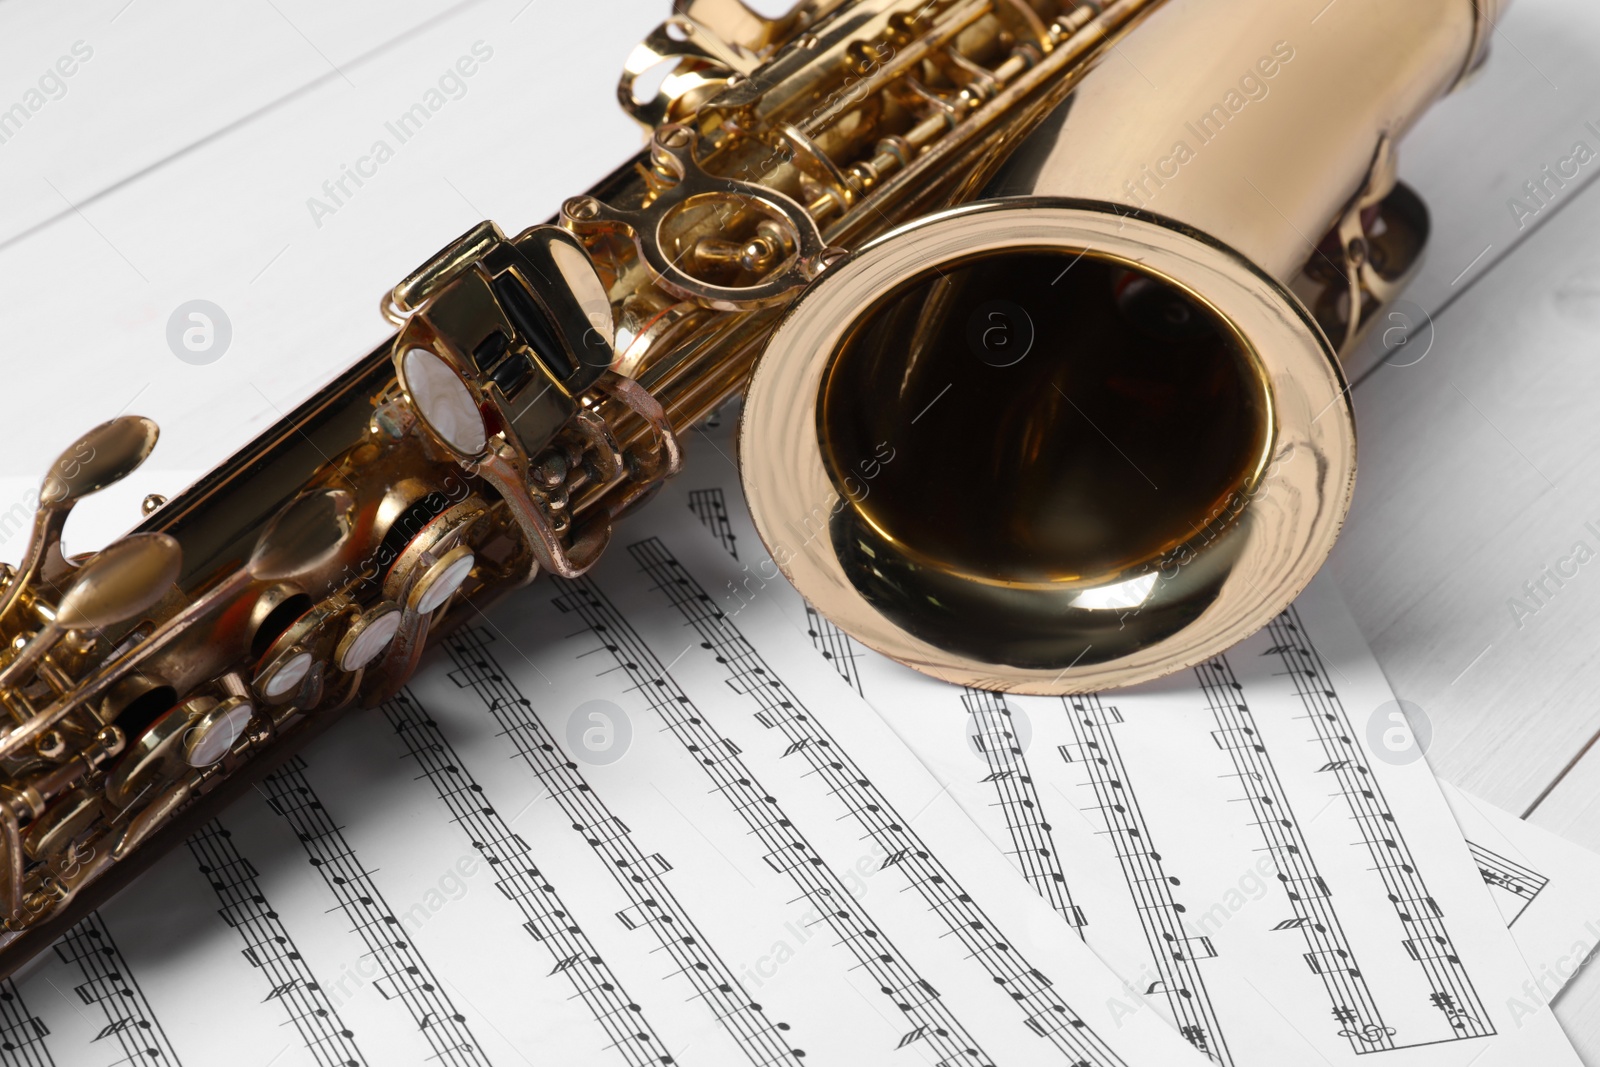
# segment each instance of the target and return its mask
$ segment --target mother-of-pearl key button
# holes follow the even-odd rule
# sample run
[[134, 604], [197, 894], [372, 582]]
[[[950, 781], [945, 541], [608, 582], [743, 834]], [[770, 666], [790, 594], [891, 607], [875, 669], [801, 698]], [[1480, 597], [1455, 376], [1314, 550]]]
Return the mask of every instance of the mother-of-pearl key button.
[[400, 627], [402, 617], [400, 611], [391, 609], [355, 624], [359, 628], [341, 654], [339, 666], [343, 671], [352, 672], [367, 666], [387, 647]]
[[415, 603], [415, 610], [420, 614], [429, 614], [444, 604], [456, 591], [467, 578], [475, 563], [475, 556], [469, 551], [453, 558], [448, 556], [434, 564], [419, 581], [419, 594]]
[[410, 348], [402, 358], [406, 389], [418, 413], [433, 431], [451, 448], [465, 456], [481, 455], [487, 444], [487, 435], [483, 417], [470, 390], [452, 368], [430, 349]]

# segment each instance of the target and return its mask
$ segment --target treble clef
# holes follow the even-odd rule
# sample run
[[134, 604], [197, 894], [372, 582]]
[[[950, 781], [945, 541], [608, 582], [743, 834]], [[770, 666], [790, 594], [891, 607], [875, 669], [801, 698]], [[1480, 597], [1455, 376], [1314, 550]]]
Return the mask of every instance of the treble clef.
[[1341, 1029], [1337, 1035], [1372, 1043], [1383, 1041], [1397, 1034], [1394, 1028], [1374, 1023], [1366, 1023], [1359, 1030]]

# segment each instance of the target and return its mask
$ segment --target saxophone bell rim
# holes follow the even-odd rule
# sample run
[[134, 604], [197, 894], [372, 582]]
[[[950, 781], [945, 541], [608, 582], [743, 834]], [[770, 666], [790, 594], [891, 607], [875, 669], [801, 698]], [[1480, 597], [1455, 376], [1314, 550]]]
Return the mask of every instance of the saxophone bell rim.
[[[1116, 204], [1058, 198], [1015, 198], [974, 203], [932, 215], [890, 231], [830, 267], [785, 314], [755, 367], [740, 423], [740, 474], [755, 526], [772, 559], [803, 596], [852, 636], [885, 655], [949, 682], [994, 690], [1051, 695], [1088, 692], [1145, 682], [1204, 661], [1248, 637], [1293, 601], [1327, 558], [1351, 502], [1355, 470], [1355, 428], [1346, 380], [1331, 345], [1298, 299], [1283, 285], [1227, 245], [1170, 219]], [[1185, 618], [1132, 640], [1124, 633], [1110, 655], [1094, 655], [1092, 638], [1106, 633], [1107, 612], [1081, 613], [1086, 625], [1076, 647], [1062, 646], [1058, 663], [1021, 662], [1003, 655], [977, 655], [919, 636], [871, 601], [851, 574], [835, 524], [826, 520], [856, 510], [827, 454], [820, 411], [826, 375], [855, 326], [882, 300], [948, 263], [1025, 250], [1093, 254], [1176, 286], [1209, 309], [1231, 329], [1258, 375], [1270, 410], [1263, 465], [1223, 535], [1192, 548], [1194, 567], [1154, 560], [1143, 566], [1146, 606], [1169, 600], [1144, 618]], [[910, 544], [903, 553], [913, 576], [926, 562]], [[1046, 610], [1072, 628], [1073, 611]], [[869, 551], [897, 550], [892, 538]], [[1102, 585], [1128, 582], [1128, 570]]]

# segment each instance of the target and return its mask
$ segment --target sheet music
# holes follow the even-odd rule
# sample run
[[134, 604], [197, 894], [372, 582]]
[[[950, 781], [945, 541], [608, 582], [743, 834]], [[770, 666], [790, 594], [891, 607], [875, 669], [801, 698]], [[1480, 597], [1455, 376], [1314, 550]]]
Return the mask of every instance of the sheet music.
[[1425, 762], [1389, 750], [1405, 720], [1369, 652], [1325, 578], [1255, 638], [1195, 668], [1136, 689], [1067, 699], [1004, 696], [951, 686], [893, 663], [846, 638], [805, 604], [778, 574], [750, 525], [733, 468], [711, 462], [696, 482], [668, 490], [666, 505], [684, 515], [681, 493], [720, 491], [740, 555], [724, 556], [720, 604], [739, 621], [783, 617], [789, 625], [788, 647], [809, 649], [883, 716], [1058, 915], [1125, 978], [1152, 991], [1169, 1022], [1216, 1063], [1246, 1065], [1279, 1063], [1259, 1027], [1266, 1015], [1281, 1016], [1327, 1063], [1481, 1064], [1576, 1063], [1576, 1055], [1543, 1003], [1514, 1010], [1528, 972]]
[[838, 697], [843, 690], [804, 648], [796, 659], [766, 657], [712, 604], [702, 564], [727, 557], [690, 515], [678, 531], [623, 533], [596, 574], [576, 582], [542, 582], [451, 634], [401, 696], [378, 709], [350, 714], [0, 990], [0, 1065], [385, 1064], [700, 1064], [751, 1067], [797, 1063], [1032, 1064], [1132, 1067], [1204, 1063], [1133, 987], [1118, 980], [1010, 869], [953, 800], [875, 714]]
[[218, 915], [240, 935], [244, 959], [259, 972], [264, 995], [261, 1002], [276, 1002], [316, 1063], [330, 1067], [364, 1063], [359, 1047], [277, 912], [273, 910], [259, 884], [260, 875], [234, 844], [232, 833], [217, 819], [186, 842], [197, 869], [218, 895]]
[[1479, 873], [1506, 920], [1531, 974], [1509, 1007], [1522, 1017], [1541, 1004], [1550, 1003], [1600, 944], [1600, 856], [1445, 783], [1439, 783], [1466, 838]]

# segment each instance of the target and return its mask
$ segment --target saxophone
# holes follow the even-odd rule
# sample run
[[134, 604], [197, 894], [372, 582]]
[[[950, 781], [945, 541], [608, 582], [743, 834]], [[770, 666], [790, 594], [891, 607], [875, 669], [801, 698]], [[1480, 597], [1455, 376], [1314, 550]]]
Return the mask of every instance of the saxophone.
[[618, 99], [648, 132], [647, 147], [548, 222], [510, 236], [488, 221], [459, 236], [382, 299], [394, 336], [176, 499], [148, 498], [137, 528], [97, 553], [64, 559], [59, 536], [75, 501], [128, 475], [156, 445], [155, 424], [127, 415], [87, 432], [46, 473], [27, 551], [0, 586], [0, 973], [12, 971], [352, 706], [372, 706], [398, 693], [433, 637], [538, 576], [581, 576], [604, 552], [613, 524], [681, 468], [681, 433], [742, 394], [741, 468], [753, 516], [776, 564], [817, 607], [867, 645], [948, 680], [1001, 690], [1066, 693], [1137, 683], [1207, 658], [1258, 629], [1291, 601], [1326, 557], [1349, 504], [1354, 472], [1354, 426], [1339, 361], [1414, 269], [1428, 232], [1427, 211], [1395, 177], [1396, 139], [1483, 60], [1498, 0], [807, 0], [771, 19], [734, 0], [675, 0], [672, 15], [627, 58]]

